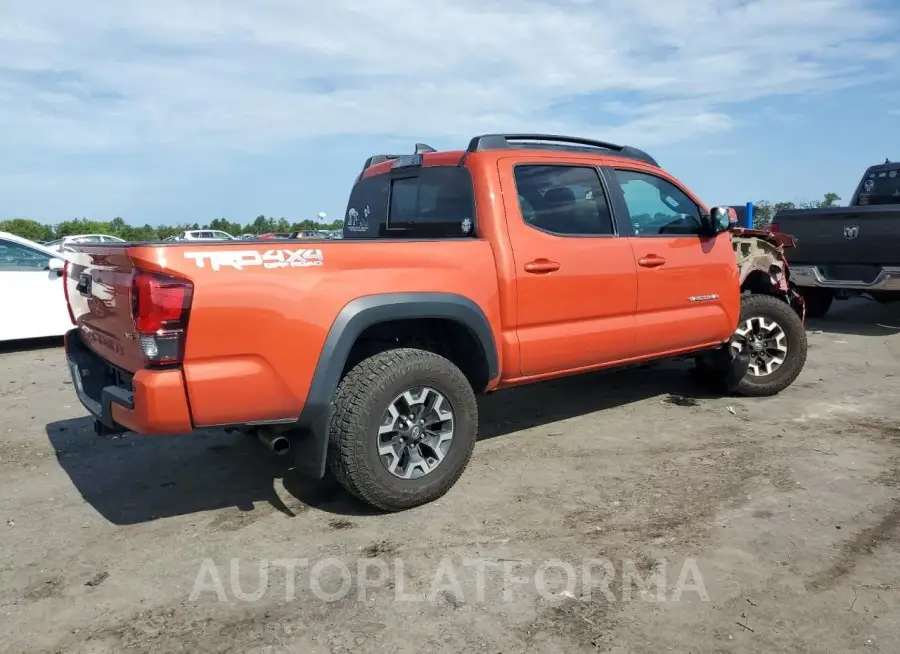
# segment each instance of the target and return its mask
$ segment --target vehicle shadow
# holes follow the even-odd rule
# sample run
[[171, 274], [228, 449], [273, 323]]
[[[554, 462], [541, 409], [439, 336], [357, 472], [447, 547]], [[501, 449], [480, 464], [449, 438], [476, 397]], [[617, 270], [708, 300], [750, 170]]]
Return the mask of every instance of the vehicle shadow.
[[[150, 437], [127, 434], [120, 437], [95, 436], [91, 421], [86, 417], [50, 423], [45, 428], [59, 463], [83, 498], [108, 521], [120, 525], [137, 524], [163, 518], [231, 508], [252, 512], [265, 506], [293, 517], [312, 507], [337, 515], [357, 516], [378, 514], [376, 510], [347, 493], [332, 480], [311, 480], [292, 469], [292, 458], [276, 456], [255, 439], [243, 434], [212, 430], [187, 435]], [[479, 441], [669, 393], [679, 402], [710, 397], [691, 381], [686, 364], [665, 363], [651, 371], [634, 368], [610, 373], [588, 374], [500, 392], [480, 399], [481, 426]], [[277, 479], [294, 501], [285, 502], [276, 491]]]
[[689, 370], [691, 364], [684, 362], [662, 362], [612, 371], [607, 371], [567, 377], [499, 392], [482, 398], [479, 404], [481, 426], [479, 436], [480, 441], [612, 408], [626, 405], [660, 395], [671, 395], [674, 401], [707, 399], [714, 396], [692, 381]]
[[44, 337], [46, 338], [24, 339], [0, 342], [0, 354], [34, 351], [34, 350], [58, 348], [63, 346], [63, 337]]
[[806, 325], [809, 331], [819, 331], [830, 334], [870, 336], [889, 336], [900, 332], [900, 302], [888, 304], [883, 304], [864, 298], [854, 298], [849, 300], [835, 301], [832, 305], [831, 309], [823, 318], [813, 319], [808, 319]]
[[[130, 433], [117, 437], [95, 436], [90, 418], [85, 417], [50, 423], [45, 428], [60, 465], [84, 499], [107, 520], [118, 525], [136, 524], [164, 518], [230, 508], [253, 512], [259, 502], [290, 517], [312, 507], [319, 507], [330, 512], [348, 515], [364, 515], [375, 512], [332, 483], [309, 479], [292, 470], [292, 458], [276, 456], [254, 438], [240, 433], [228, 433], [222, 430], [203, 430], [191, 434], [168, 436], [141, 436]], [[276, 491], [275, 483], [279, 478], [289, 494], [301, 503], [287, 505]]]

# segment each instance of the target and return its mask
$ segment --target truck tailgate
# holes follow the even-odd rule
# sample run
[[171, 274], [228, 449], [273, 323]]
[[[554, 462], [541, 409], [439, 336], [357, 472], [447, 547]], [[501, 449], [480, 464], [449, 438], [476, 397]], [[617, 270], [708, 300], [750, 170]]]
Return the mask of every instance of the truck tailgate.
[[81, 246], [72, 256], [72, 262], [67, 265], [66, 294], [73, 317], [85, 344], [111, 364], [129, 372], [135, 372], [144, 365], [140, 343], [136, 337], [131, 312], [131, 283], [134, 266], [125, 246]]
[[[789, 262], [795, 264], [883, 266], [900, 263], [900, 205], [882, 205], [859, 207], [840, 207], [824, 209], [784, 211], [777, 214], [773, 220], [779, 231], [796, 237], [796, 247], [785, 252]], [[839, 274], [835, 278], [847, 278]]]

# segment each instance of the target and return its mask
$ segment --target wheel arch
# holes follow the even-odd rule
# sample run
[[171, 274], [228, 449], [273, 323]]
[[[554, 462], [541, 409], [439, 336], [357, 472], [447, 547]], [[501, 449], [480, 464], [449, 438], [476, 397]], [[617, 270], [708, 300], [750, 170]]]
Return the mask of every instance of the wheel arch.
[[[498, 349], [491, 326], [484, 311], [470, 299], [454, 293], [432, 292], [408, 292], [370, 295], [352, 300], [339, 313], [329, 331], [319, 357], [303, 410], [298, 420], [299, 433], [295, 440], [294, 451], [298, 470], [317, 479], [325, 475], [328, 438], [327, 428], [331, 399], [343, 375], [352, 351], [362, 335], [369, 329], [379, 325], [401, 321], [427, 320], [450, 321], [468, 334], [480, 350], [476, 355], [484, 364], [485, 385], [500, 374]], [[475, 388], [476, 393], [485, 389]]]

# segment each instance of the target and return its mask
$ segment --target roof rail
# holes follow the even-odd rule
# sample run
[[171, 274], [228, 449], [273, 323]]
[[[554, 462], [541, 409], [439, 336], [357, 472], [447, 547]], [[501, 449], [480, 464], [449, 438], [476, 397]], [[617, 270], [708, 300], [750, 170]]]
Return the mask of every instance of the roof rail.
[[[519, 147], [526, 149], [543, 149], [580, 150], [599, 149], [614, 154], [642, 161], [658, 167], [656, 160], [644, 151], [634, 147], [579, 137], [544, 134], [487, 134], [472, 138], [467, 149], [469, 153], [487, 150], [508, 149]], [[514, 145], [511, 141], [532, 142], [527, 145], [521, 146]]]

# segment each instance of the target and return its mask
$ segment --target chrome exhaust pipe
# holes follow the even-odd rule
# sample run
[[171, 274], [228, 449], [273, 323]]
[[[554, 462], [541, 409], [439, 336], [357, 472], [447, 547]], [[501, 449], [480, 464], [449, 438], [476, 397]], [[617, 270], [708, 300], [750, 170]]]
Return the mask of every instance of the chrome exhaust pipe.
[[260, 429], [257, 433], [258, 439], [277, 455], [285, 455], [291, 450], [291, 443], [289, 439], [283, 435], [270, 432], [266, 430]]

